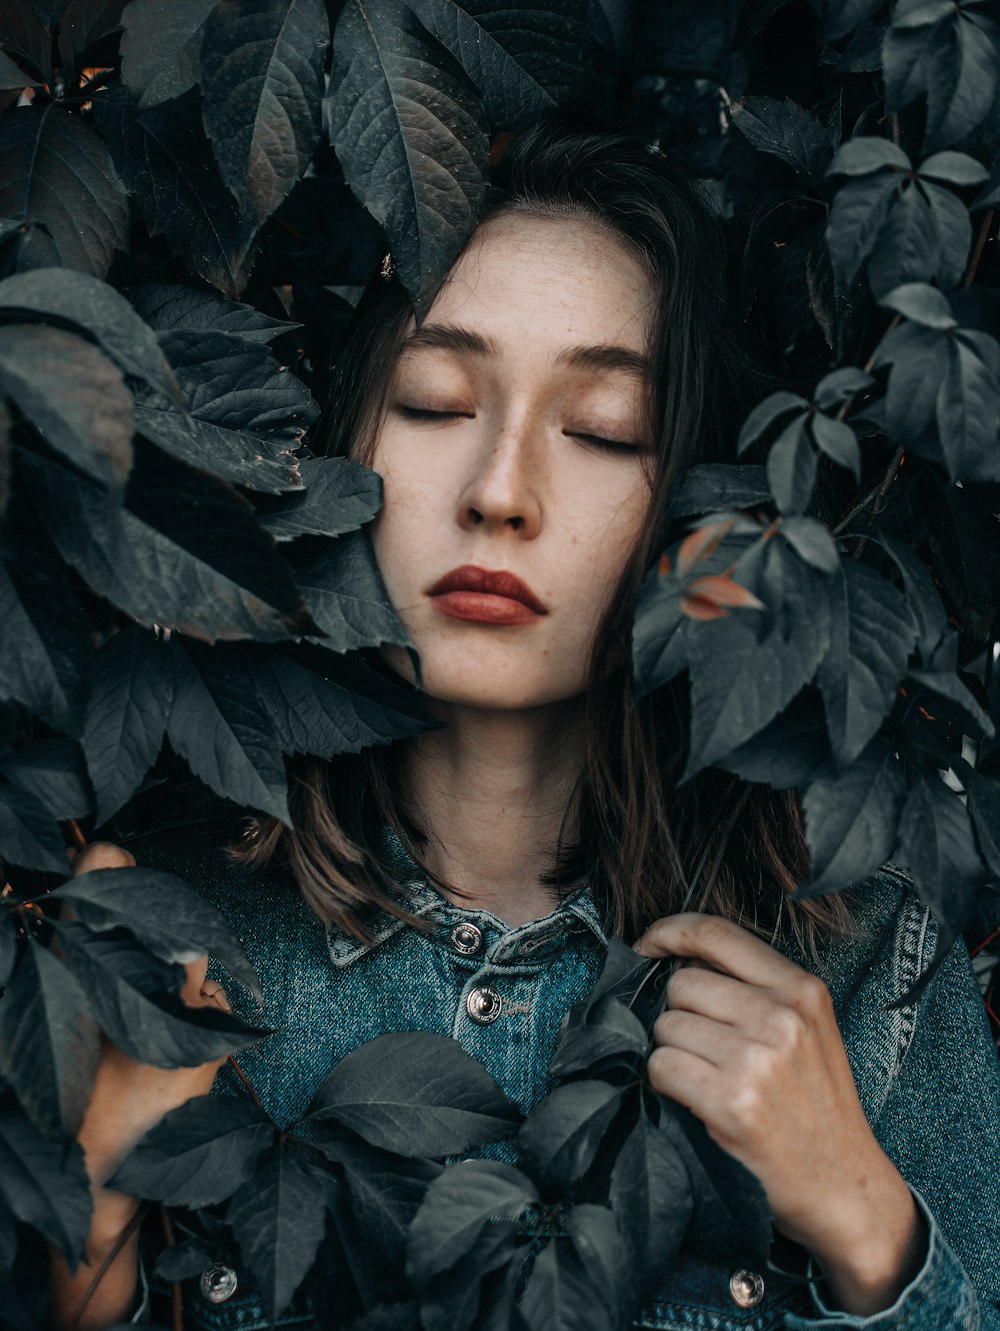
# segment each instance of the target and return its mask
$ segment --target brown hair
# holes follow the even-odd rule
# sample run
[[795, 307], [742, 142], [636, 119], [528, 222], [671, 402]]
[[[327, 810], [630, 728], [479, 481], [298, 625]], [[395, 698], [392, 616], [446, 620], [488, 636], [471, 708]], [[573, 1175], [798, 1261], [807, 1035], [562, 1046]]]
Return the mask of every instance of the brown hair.
[[[482, 217], [509, 210], [588, 218], [626, 242], [644, 261], [659, 297], [654, 414], [662, 426], [646, 525], [592, 647], [589, 688], [579, 704], [585, 735], [584, 763], [553, 854], [553, 869], [541, 880], [563, 891], [587, 876], [611, 932], [634, 939], [654, 918], [686, 908], [714, 912], [770, 936], [787, 926], [815, 958], [819, 937], [851, 932], [852, 918], [841, 896], [792, 904], [785, 899], [808, 871], [808, 855], [796, 797], [711, 769], [678, 786], [686, 755], [687, 695], [680, 679], [634, 702], [630, 658], [630, 629], [641, 579], [674, 534], [667, 503], [679, 474], [695, 462], [721, 461], [751, 403], [756, 384], [740, 326], [727, 301], [727, 243], [702, 185], [642, 144], [620, 134], [592, 131], [549, 116], [517, 134], [493, 178]], [[380, 853], [380, 829], [389, 823], [418, 862], [423, 841], [418, 811], [404, 807], [396, 778], [397, 746], [323, 760], [296, 758], [289, 763], [292, 830], [263, 817], [233, 855], [260, 867], [279, 850], [311, 906], [321, 918], [365, 940], [367, 908], [376, 905], [406, 917], [405, 904]], [[354, 332], [338, 363], [312, 445], [320, 452], [371, 456], [395, 354], [411, 309], [397, 278], [375, 277], [359, 307]]]

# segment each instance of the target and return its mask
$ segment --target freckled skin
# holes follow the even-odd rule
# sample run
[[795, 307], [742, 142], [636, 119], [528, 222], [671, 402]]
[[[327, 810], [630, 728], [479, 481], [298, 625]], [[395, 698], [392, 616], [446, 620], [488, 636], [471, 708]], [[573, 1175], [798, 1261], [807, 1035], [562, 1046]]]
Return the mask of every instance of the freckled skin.
[[[397, 365], [371, 463], [384, 478], [384, 504], [372, 531], [375, 549], [389, 592], [419, 651], [425, 693], [441, 702], [492, 709], [523, 709], [565, 700], [584, 691], [589, 645], [641, 527], [650, 496], [641, 452], [610, 453], [570, 432], [578, 431], [646, 444], [642, 382], [622, 369], [585, 369], [555, 363], [561, 349], [582, 345], [609, 345], [647, 352], [652, 308], [651, 284], [643, 267], [620, 242], [589, 222], [511, 214], [494, 217], [479, 228], [432, 307], [424, 326], [451, 324], [495, 340], [499, 354], [492, 360], [433, 347], [405, 353]], [[530, 625], [499, 626], [449, 620], [435, 610], [426, 591], [442, 574], [464, 563], [511, 571], [528, 584], [550, 612]], [[464, 415], [432, 421], [408, 419], [395, 410], [399, 404], [461, 409]], [[412, 680], [410, 661], [400, 649], [387, 648], [384, 656], [399, 673]]]

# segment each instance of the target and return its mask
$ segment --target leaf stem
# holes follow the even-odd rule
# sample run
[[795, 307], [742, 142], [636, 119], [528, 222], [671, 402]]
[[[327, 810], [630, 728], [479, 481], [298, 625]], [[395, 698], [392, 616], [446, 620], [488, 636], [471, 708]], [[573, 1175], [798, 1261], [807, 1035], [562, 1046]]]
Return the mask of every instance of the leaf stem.
[[996, 213], [995, 209], [990, 209], [985, 215], [978, 234], [976, 244], [962, 285], [965, 289], [970, 286], [974, 280]]
[[150, 1208], [150, 1203], [144, 1202], [121, 1231], [111, 1248], [102, 1261], [86, 1290], [79, 1308], [68, 1330], [75, 1331], [99, 1284], [131, 1235], [139, 1226]]
[[258, 1108], [263, 1108], [262, 1103], [257, 1093], [249, 1079], [232, 1054], [228, 1054], [227, 1061]]

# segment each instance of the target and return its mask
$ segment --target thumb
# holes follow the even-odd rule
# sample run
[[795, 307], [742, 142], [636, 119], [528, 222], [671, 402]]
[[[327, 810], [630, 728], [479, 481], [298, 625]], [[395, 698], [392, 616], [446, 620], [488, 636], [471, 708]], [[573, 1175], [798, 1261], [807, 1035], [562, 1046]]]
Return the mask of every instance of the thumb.
[[136, 865], [135, 857], [122, 847], [110, 842], [95, 842], [87, 846], [76, 854], [73, 860], [73, 875], [78, 876], [93, 870], [122, 867], [132, 867]]

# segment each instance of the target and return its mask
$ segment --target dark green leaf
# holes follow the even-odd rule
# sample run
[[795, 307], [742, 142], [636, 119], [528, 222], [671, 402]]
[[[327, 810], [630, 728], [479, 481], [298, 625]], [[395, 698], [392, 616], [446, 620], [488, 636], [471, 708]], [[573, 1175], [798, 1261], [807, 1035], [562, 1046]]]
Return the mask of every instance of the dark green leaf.
[[840, 187], [835, 194], [825, 235], [834, 270], [842, 287], [850, 290], [862, 264], [871, 253], [900, 184], [899, 173], [886, 171], [849, 180]]
[[409, 635], [388, 598], [368, 535], [363, 532], [352, 532], [333, 542], [306, 542], [289, 556], [295, 571], [296, 582], [304, 595], [315, 622], [327, 636], [315, 641], [329, 650], [340, 652], [387, 643], [410, 647]]
[[279, 542], [310, 534], [335, 537], [358, 528], [375, 516], [382, 504], [382, 480], [377, 473], [348, 458], [338, 457], [321, 457], [302, 460], [299, 466], [300, 477], [306, 487], [305, 492], [285, 497], [260, 511], [260, 524]]
[[677, 517], [714, 510], [750, 508], [770, 502], [770, 491], [767, 485], [765, 467], [748, 464], [698, 464], [687, 470], [676, 487], [672, 490], [669, 503], [671, 515]]
[[64, 329], [34, 325], [0, 326], [0, 392], [13, 401], [46, 442], [97, 481], [109, 487], [122, 486], [129, 473], [132, 457], [132, 398], [117, 368], [94, 346]]
[[751, 739], [730, 752], [719, 764], [750, 782], [767, 784], [776, 789], [787, 789], [804, 786], [829, 755], [824, 713], [817, 690], [806, 688], [780, 714]]
[[621, 1089], [602, 1080], [577, 1080], [558, 1087], [535, 1106], [522, 1126], [518, 1136], [518, 1147], [526, 1166], [546, 1192], [559, 1196], [585, 1174], [592, 1164], [621, 1103]]
[[107, 640], [98, 655], [90, 679], [82, 745], [97, 798], [97, 824], [104, 824], [131, 796], [159, 755], [173, 698], [173, 676], [165, 648], [149, 631], [128, 624]]
[[811, 860], [811, 872], [796, 893], [796, 898], [812, 897], [847, 887], [878, 869], [891, 855], [895, 845], [899, 815], [906, 789], [902, 766], [890, 743], [876, 736], [854, 762], [840, 771], [829, 767], [808, 783], [802, 802]]
[[904, 190], [879, 231], [868, 260], [869, 277], [873, 292], [878, 300], [904, 283], [919, 283], [929, 281], [939, 274], [942, 261], [942, 246], [935, 215], [921, 189], [913, 187]]
[[294, 451], [318, 409], [301, 380], [278, 365], [268, 349], [235, 335], [179, 329], [160, 333], [159, 340], [175, 372], [191, 412], [183, 414], [171, 400], [149, 389], [138, 393], [135, 405], [136, 428], [171, 454], [192, 465], [251, 488], [275, 494], [301, 486]]
[[106, 276], [116, 251], [128, 248], [128, 199], [103, 142], [90, 125], [52, 101], [46, 106], [25, 106], [8, 113], [0, 122], [0, 216], [43, 224], [48, 242], [44, 246], [32, 235], [21, 248], [18, 261], [19, 270], [60, 265], [102, 278]]
[[[803, 561], [824, 573], [835, 573], [839, 565], [839, 556], [836, 545], [827, 528], [813, 519], [805, 517], [787, 517], [783, 521], [779, 530]], [[850, 437], [854, 440], [853, 431]]]
[[993, 877], [1000, 877], [1000, 781], [985, 775], [964, 763], [958, 763], [957, 770], [968, 796], [968, 810], [976, 835], [976, 843]]
[[70, 270], [42, 270], [10, 276], [0, 283], [0, 317], [5, 322], [37, 321], [61, 325], [97, 341], [109, 357], [126, 373], [177, 400], [179, 392], [170, 367], [152, 331], [137, 315], [127, 300], [106, 283]]
[[785, 428], [771, 447], [767, 458], [767, 474], [769, 486], [779, 511], [785, 514], [803, 512], [811, 499], [816, 473], [816, 459], [806, 428], [806, 415], [793, 421]]
[[793, 409], [804, 410], [808, 405], [807, 401], [799, 395], [783, 390], [772, 394], [755, 407], [744, 422], [737, 441], [737, 452], [741, 453], [748, 447], [781, 416]]
[[272, 1320], [279, 1318], [311, 1266], [324, 1233], [325, 1206], [323, 1189], [317, 1177], [298, 1160], [289, 1144], [280, 1141], [232, 1198], [226, 1217], [238, 1240], [243, 1259], [254, 1275]]
[[2, 781], [0, 785], [0, 858], [10, 864], [55, 873], [64, 873], [68, 865], [64, 841], [52, 814], [34, 794], [18, 785]]
[[214, 6], [214, 0], [131, 0], [124, 10], [122, 21], [125, 30], [121, 41], [122, 75], [125, 84], [134, 93], [140, 94], [136, 108], [142, 110], [181, 95], [189, 90], [199, 79], [199, 54], [204, 22]]
[[[423, 1331], [484, 1331], [498, 1331], [490, 1313], [497, 1308], [495, 1294], [491, 1310], [491, 1296], [505, 1272], [510, 1272], [517, 1252], [516, 1237], [518, 1226], [513, 1223], [498, 1222], [486, 1226], [478, 1235], [473, 1246], [461, 1257], [455, 1267], [434, 1277], [423, 1291], [420, 1301], [420, 1325]], [[416, 1281], [417, 1288], [423, 1288], [423, 1281]]]
[[11, 781], [33, 795], [57, 819], [88, 817], [93, 811], [93, 800], [80, 750], [75, 742], [52, 738], [21, 746], [4, 757], [0, 770]]
[[631, 1276], [638, 1285], [643, 1299], [652, 1297], [661, 1285], [682, 1244], [692, 1212], [692, 1193], [689, 1172], [671, 1137], [656, 1127], [643, 1112], [621, 1148], [611, 1173], [609, 1199], [632, 1253]]
[[730, 1266], [744, 1262], [758, 1268], [766, 1265], [772, 1237], [772, 1215], [764, 1188], [754, 1174], [714, 1142], [701, 1122], [676, 1103], [663, 1104], [659, 1131], [667, 1133], [683, 1159], [691, 1180], [693, 1211], [685, 1241], [702, 1255]]
[[665, 576], [655, 567], [646, 576], [643, 582], [632, 630], [632, 655], [637, 697], [641, 697], [675, 678], [688, 664], [687, 628], [691, 622], [680, 609], [679, 586], [675, 579]]
[[182, 968], [159, 961], [122, 929], [96, 935], [80, 922], [59, 922], [57, 930], [66, 963], [83, 985], [100, 1028], [131, 1058], [160, 1067], [193, 1067], [255, 1043], [269, 1031], [249, 1025], [237, 1016], [214, 1007], [186, 1007], [178, 995], [186, 973]]
[[929, 662], [947, 630], [947, 616], [934, 582], [924, 563], [911, 547], [883, 534], [880, 539], [899, 569], [903, 579], [906, 606], [917, 626], [917, 648], [924, 662]]
[[186, 263], [191, 271], [232, 297], [238, 297], [245, 286], [257, 251], [242, 239], [237, 207], [222, 181], [202, 126], [200, 93], [195, 87], [176, 98], [137, 113], [120, 86], [95, 94], [94, 105], [98, 125], [108, 144], [123, 182], [135, 196], [152, 236], [162, 234], [168, 244]]
[[79, 74], [84, 54], [103, 39], [121, 28], [121, 14], [127, 0], [71, 0], [66, 4], [58, 0], [57, 7], [59, 11], [58, 42], [59, 51], [67, 81]]
[[525, 1174], [511, 1166], [488, 1160], [468, 1160], [450, 1166], [430, 1185], [410, 1227], [408, 1241], [407, 1271], [416, 1289], [422, 1290], [434, 1276], [451, 1268], [473, 1250], [489, 1221], [516, 1221], [532, 1206], [540, 1202], [537, 1190]]
[[205, 126], [223, 179], [237, 201], [247, 239], [260, 228], [302, 176], [313, 155], [320, 134], [324, 59], [330, 35], [324, 0], [239, 0], [213, 8], [204, 24], [200, 54]]
[[222, 1095], [207, 1095], [190, 1100], [169, 1112], [136, 1143], [107, 1184], [113, 1188], [172, 1206], [201, 1207], [225, 1201], [253, 1175], [260, 1154], [274, 1141], [278, 1131], [261, 1109], [250, 1100]]
[[861, 457], [857, 439], [851, 426], [845, 422], [836, 420], [818, 412], [811, 417], [813, 438], [819, 449], [839, 465], [852, 471], [856, 480], [860, 481], [861, 469]]
[[946, 464], [953, 480], [1000, 480], [1000, 345], [987, 333], [965, 331], [947, 340], [947, 371], [939, 389], [937, 401], [937, 422]]
[[843, 174], [855, 176], [864, 176], [888, 168], [907, 173], [911, 168], [910, 159], [903, 149], [889, 139], [875, 136], [857, 136], [842, 144], [837, 151], [828, 169], [828, 174]]
[[488, 142], [485, 124], [474, 90], [454, 57], [436, 44], [403, 0], [381, 0], [377, 7], [365, 7], [360, 0], [347, 0], [334, 33], [334, 66], [326, 109], [330, 136], [351, 189], [386, 230], [401, 279], [418, 311], [426, 309], [446, 272], [464, 246], [477, 220], [484, 195]]
[[891, 362], [886, 401], [887, 430], [894, 441], [932, 456], [940, 456], [935, 419], [937, 396], [947, 368], [947, 342], [940, 332], [911, 323], [902, 325], [890, 331], [876, 349], [877, 363]]
[[287, 801], [287, 780], [276, 727], [264, 703], [252, 689], [247, 689], [244, 671], [230, 667], [226, 658], [216, 656], [210, 648], [172, 638], [171, 647], [174, 675], [174, 693], [166, 732], [173, 748], [185, 759], [193, 772], [217, 793], [235, 802], [271, 813], [287, 825], [291, 825]]
[[64, 578], [53, 573], [37, 548], [32, 552], [34, 568], [12, 563], [7, 568], [0, 558], [0, 620], [4, 627], [4, 650], [0, 655], [0, 698], [12, 699], [29, 707], [51, 727], [72, 734], [78, 734], [82, 710], [81, 681], [87, 662], [84, 646], [87, 623]]
[[488, 121], [495, 126], [514, 129], [528, 116], [574, 100], [583, 89], [585, 76], [592, 73], [592, 38], [586, 7], [580, 0], [550, 0], [544, 4], [521, 4], [515, 8], [490, 0], [411, 0], [412, 8], [424, 26], [448, 49], [482, 94]]
[[79, 1128], [88, 1100], [99, 1054], [98, 1035], [85, 994], [76, 978], [48, 949], [33, 941], [25, 948], [0, 1004], [0, 1070], [40, 1129], [54, 1139], [61, 1133], [74, 1135]]
[[928, 177], [960, 186], [966, 186], [981, 183], [988, 178], [989, 173], [985, 167], [974, 158], [965, 153], [946, 150], [934, 154], [924, 160], [918, 167], [918, 173], [921, 178]]
[[[914, 703], [920, 702], [928, 710], [938, 710], [935, 698], [943, 701], [956, 711], [966, 728], [965, 732], [976, 737], [983, 736], [991, 739], [996, 732], [991, 720], [967, 686], [953, 673], [945, 671], [916, 669], [909, 672], [908, 679], [921, 687], [912, 691]], [[922, 690], [926, 690], [935, 697], [921, 696]]]
[[619, 999], [611, 995], [606, 995], [587, 1007], [586, 1019], [581, 1022], [569, 1023], [560, 1034], [554, 1056], [550, 1063], [550, 1073], [558, 1077], [587, 1070], [597, 1063], [613, 1057], [629, 1061], [647, 1056], [649, 1049], [649, 1037], [640, 1019]]
[[[20, 66], [4, 51], [0, 49], [0, 90], [19, 91], [29, 86], [33, 87], [38, 86], [38, 79], [34, 78]], [[4, 25], [0, 19], [0, 38], [4, 33]]]
[[858, 367], [846, 366], [830, 372], [819, 381], [813, 395], [813, 402], [820, 410], [825, 411], [844, 400], [860, 395], [873, 386], [874, 380], [870, 374]]
[[309, 1117], [320, 1121], [335, 1119], [378, 1148], [409, 1156], [441, 1157], [474, 1149], [513, 1132], [520, 1118], [519, 1112], [499, 1088], [484, 1067], [451, 1038], [419, 1031], [386, 1033], [364, 1043], [341, 1060], [328, 1075], [313, 1098]]
[[83, 1253], [84, 1243], [90, 1229], [92, 1210], [91, 1193], [82, 1150], [76, 1142], [51, 1141], [38, 1131], [31, 1118], [7, 1095], [0, 1103], [0, 1198], [14, 1216], [37, 1230], [56, 1246], [74, 1266]]
[[100, 593], [140, 622], [166, 624], [204, 639], [254, 637], [265, 640], [283, 638], [311, 627], [289, 569], [254, 520], [249, 506], [224, 484], [173, 461], [148, 445], [138, 447], [124, 510], [114, 505], [103, 490], [42, 458], [24, 456], [23, 469], [37, 509], [44, 518], [62, 556]]
[[917, 631], [902, 595], [888, 581], [857, 560], [843, 560], [837, 577], [831, 579], [831, 603], [833, 622], [829, 652], [818, 669], [817, 682], [823, 694], [831, 745], [838, 764], [849, 764], [862, 752], [894, 702]]
[[763, 152], [776, 156], [807, 180], [819, 183], [832, 153], [829, 131], [815, 116], [787, 96], [784, 103], [767, 96], [750, 96], [733, 116], [733, 123], [754, 147]]
[[608, 1326], [614, 1324], [616, 1310], [586, 1264], [577, 1247], [552, 1238], [535, 1259], [522, 1295], [519, 1310], [524, 1326], [530, 1331], [607, 1331]]
[[97, 932], [124, 927], [158, 958], [167, 963], [186, 964], [209, 952], [262, 1003], [263, 999], [256, 978], [242, 945], [235, 937], [226, 918], [202, 896], [174, 875], [143, 867], [93, 869], [60, 885], [53, 893], [58, 899], [71, 902], [79, 919]]
[[158, 332], [181, 329], [196, 332], [215, 332], [233, 335], [255, 343], [268, 343], [279, 335], [302, 326], [295, 323], [272, 318], [248, 304], [231, 300], [214, 289], [190, 285], [150, 283], [123, 289], [123, 293], [146, 323]]

